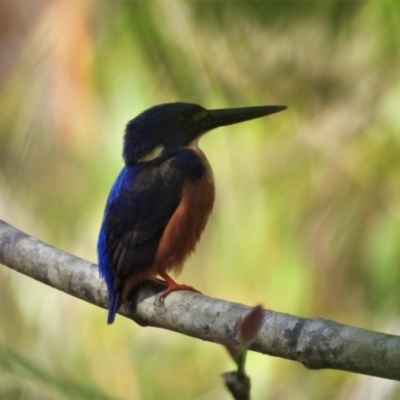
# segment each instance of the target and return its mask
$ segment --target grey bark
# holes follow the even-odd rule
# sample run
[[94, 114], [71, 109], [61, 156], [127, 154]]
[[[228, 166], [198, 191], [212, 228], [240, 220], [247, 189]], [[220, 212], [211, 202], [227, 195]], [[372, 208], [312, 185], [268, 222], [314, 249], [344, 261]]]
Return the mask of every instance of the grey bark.
[[[251, 346], [251, 350], [266, 354], [300, 362], [308, 369], [337, 369], [396, 380], [400, 380], [400, 337], [366, 330], [341, 324], [321, 318], [307, 319], [265, 309], [265, 320], [259, 335]], [[233, 303], [190, 292], [173, 292], [161, 303], [158, 294], [164, 287], [161, 282], [147, 282], [135, 291], [129, 303], [122, 306], [119, 313], [143, 325], [163, 328], [207, 341], [212, 341], [224, 337], [234, 345], [237, 345], [237, 332], [240, 321], [251, 308], [241, 304]], [[0, 220], [0, 263], [39, 281], [71, 295], [103, 308], [107, 307], [107, 297], [105, 285], [98, 277], [98, 267], [94, 264], [54, 248], [22, 232]]]

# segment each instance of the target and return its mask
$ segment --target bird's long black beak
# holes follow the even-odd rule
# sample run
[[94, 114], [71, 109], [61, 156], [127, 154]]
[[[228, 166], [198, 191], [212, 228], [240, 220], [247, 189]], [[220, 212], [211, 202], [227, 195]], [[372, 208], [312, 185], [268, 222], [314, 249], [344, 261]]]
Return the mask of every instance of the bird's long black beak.
[[281, 105], [270, 105], [268, 106], [262, 106], [238, 108], [218, 109], [212, 110], [208, 110], [208, 115], [200, 123], [205, 132], [206, 131], [222, 126], [229, 125], [254, 119], [258, 118], [285, 110], [288, 107]]

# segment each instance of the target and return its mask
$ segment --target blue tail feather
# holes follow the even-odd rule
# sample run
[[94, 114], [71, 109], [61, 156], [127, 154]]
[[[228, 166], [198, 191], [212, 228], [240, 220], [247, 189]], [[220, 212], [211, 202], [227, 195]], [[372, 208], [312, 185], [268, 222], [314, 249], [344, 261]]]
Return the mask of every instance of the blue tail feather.
[[109, 292], [109, 296], [108, 313], [107, 324], [111, 324], [113, 323], [118, 309], [120, 304], [121, 292], [121, 290], [113, 290]]

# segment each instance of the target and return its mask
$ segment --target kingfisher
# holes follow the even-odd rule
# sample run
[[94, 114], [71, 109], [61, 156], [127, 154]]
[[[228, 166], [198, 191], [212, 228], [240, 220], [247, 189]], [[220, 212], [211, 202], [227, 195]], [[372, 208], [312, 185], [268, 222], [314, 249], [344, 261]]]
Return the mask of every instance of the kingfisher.
[[162, 299], [175, 290], [187, 290], [198, 292], [193, 287], [177, 283], [170, 276], [170, 272], [179, 273], [186, 259], [194, 250], [206, 225], [214, 204], [215, 190], [212, 171], [209, 162], [198, 146], [199, 139], [207, 132], [216, 128], [258, 118], [284, 110], [287, 106], [275, 105], [208, 110], [197, 104], [177, 102], [157, 105], [146, 110], [128, 122], [124, 133], [123, 156], [125, 165], [114, 182], [107, 201], [97, 244], [100, 277], [105, 280], [108, 294], [108, 324], [113, 323], [116, 313], [123, 302], [127, 300], [132, 290], [144, 280], [162, 277], [168, 286], [161, 294]]

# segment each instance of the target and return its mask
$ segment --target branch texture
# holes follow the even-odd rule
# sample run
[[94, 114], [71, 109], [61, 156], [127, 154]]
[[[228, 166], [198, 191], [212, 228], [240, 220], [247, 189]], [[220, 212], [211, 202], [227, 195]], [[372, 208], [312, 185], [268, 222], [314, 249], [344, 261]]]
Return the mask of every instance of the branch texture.
[[[366, 330], [333, 322], [322, 318], [308, 319], [271, 311], [265, 310], [265, 319], [259, 334], [251, 346], [251, 350], [300, 362], [309, 369], [337, 369], [396, 380], [400, 380], [400, 337]], [[148, 282], [136, 290], [129, 303], [122, 306], [119, 313], [143, 325], [163, 328], [207, 341], [213, 341], [224, 338], [234, 345], [238, 344], [237, 335], [241, 320], [251, 309], [250, 307], [209, 297], [197, 293], [182, 291], [172, 293], [161, 303], [158, 294], [164, 287], [160, 282]], [[107, 308], [107, 297], [105, 285], [98, 277], [98, 269], [96, 265], [47, 245], [0, 220], [0, 263], [41, 282], [100, 307]]]

